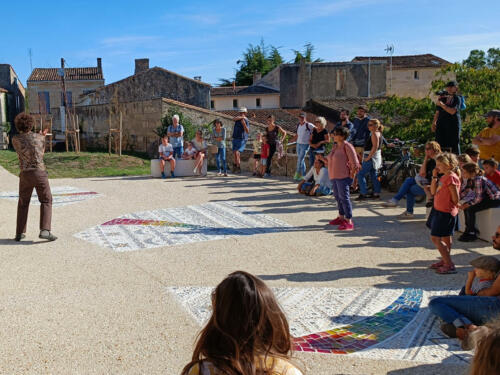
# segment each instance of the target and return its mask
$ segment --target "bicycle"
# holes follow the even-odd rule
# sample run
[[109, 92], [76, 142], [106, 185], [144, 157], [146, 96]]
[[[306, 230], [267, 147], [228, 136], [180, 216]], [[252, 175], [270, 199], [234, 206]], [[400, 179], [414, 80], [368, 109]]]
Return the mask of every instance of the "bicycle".
[[[392, 148], [397, 151], [397, 159], [392, 162], [384, 162], [379, 172], [379, 178], [382, 187], [392, 192], [397, 192], [400, 187], [408, 177], [416, 177], [419, 172], [419, 168], [412, 156], [411, 151], [413, 147], [423, 147], [423, 145], [418, 144], [418, 142], [414, 140], [406, 141], [402, 141], [398, 139], [391, 140], [388, 140], [388, 143], [394, 145]], [[417, 203], [421, 203], [425, 198], [425, 194], [416, 198]]]

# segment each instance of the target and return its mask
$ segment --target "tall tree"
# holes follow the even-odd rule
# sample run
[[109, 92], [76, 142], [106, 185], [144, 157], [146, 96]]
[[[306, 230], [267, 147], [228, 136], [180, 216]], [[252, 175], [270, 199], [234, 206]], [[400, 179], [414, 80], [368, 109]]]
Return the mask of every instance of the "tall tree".
[[299, 63], [303, 60], [307, 63], [315, 62], [319, 62], [323, 61], [322, 59], [318, 58], [314, 60], [313, 61], [313, 56], [315, 48], [312, 44], [312, 43], [309, 42], [304, 45], [304, 49], [302, 52], [297, 50], [292, 50], [295, 55], [294, 62], [295, 64]]
[[[281, 55], [279, 52], [279, 48], [271, 45], [265, 45], [264, 41], [262, 38], [260, 44], [256, 45], [249, 44], [246, 50], [243, 54], [242, 59], [238, 61], [239, 67], [236, 71], [236, 75], [234, 79], [236, 85], [240, 86], [251, 85], [253, 81], [253, 74], [257, 72], [264, 75], [284, 62]], [[228, 86], [232, 85], [233, 79], [219, 79], [220, 83], [220, 86]]]
[[467, 67], [476, 69], [480, 69], [486, 66], [486, 55], [484, 51], [475, 49], [477, 50], [472, 50], [469, 55], [468, 58], [463, 61], [463, 65]]

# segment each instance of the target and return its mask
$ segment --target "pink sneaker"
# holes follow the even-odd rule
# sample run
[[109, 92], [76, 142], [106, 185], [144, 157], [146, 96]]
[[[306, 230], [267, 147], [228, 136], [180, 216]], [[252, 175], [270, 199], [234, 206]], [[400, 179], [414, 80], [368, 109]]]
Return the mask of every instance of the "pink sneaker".
[[330, 225], [342, 225], [345, 221], [345, 219], [340, 219], [342, 218], [338, 217], [335, 219], [330, 221], [329, 224]]
[[338, 228], [338, 230], [347, 231], [352, 231], [354, 228], [354, 224], [352, 222], [350, 223], [346, 221], [345, 222], [341, 224]]

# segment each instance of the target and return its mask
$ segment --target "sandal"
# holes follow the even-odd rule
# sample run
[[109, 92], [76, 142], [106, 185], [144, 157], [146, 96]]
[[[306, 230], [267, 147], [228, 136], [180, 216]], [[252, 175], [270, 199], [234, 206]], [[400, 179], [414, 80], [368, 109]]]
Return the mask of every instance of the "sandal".
[[436, 269], [436, 273], [444, 275], [445, 274], [456, 274], [457, 272], [454, 265], [444, 265]]
[[441, 261], [434, 263], [429, 266], [430, 269], [437, 269], [445, 265], [444, 264], [444, 263], [441, 259]]

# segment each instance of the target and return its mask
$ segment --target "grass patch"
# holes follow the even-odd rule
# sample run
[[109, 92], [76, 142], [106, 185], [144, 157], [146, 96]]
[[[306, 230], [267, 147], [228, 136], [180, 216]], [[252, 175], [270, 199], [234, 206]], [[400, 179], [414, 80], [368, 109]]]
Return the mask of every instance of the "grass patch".
[[[109, 157], [108, 153], [96, 152], [81, 152], [78, 154], [71, 152], [54, 152], [45, 154], [44, 159], [49, 174], [49, 178], [74, 178], [97, 177], [144, 175], [150, 175], [150, 159], [127, 155], [118, 156], [113, 154]], [[19, 174], [19, 165], [16, 152], [9, 150], [0, 150], [0, 165], [10, 172], [17, 175]]]

